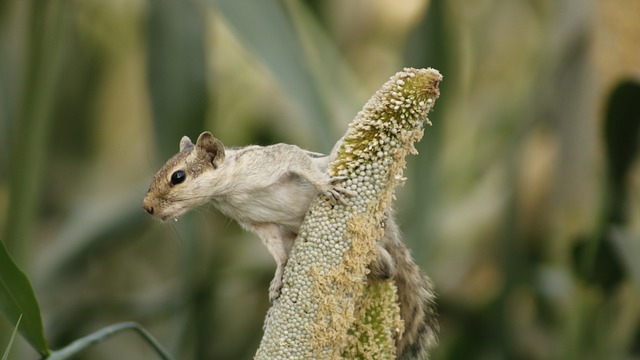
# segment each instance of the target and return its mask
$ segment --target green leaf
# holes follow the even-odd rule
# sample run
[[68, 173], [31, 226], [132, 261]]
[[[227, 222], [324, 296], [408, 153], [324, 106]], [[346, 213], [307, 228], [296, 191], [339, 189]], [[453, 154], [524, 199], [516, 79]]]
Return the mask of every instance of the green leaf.
[[49, 353], [49, 351], [44, 335], [39, 306], [30, 282], [28, 278], [25, 274], [16, 264], [8, 253], [2, 241], [0, 241], [0, 312], [6, 317], [8, 321], [15, 324], [22, 317], [22, 325], [18, 328], [22, 335], [40, 354], [46, 357]]

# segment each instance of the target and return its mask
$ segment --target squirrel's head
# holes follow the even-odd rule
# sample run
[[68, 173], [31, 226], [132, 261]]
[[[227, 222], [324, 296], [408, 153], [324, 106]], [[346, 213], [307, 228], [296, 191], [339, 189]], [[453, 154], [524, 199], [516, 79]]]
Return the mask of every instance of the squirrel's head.
[[142, 206], [146, 212], [162, 220], [174, 219], [191, 209], [207, 202], [209, 198], [202, 193], [206, 191], [207, 184], [205, 184], [203, 174], [209, 173], [222, 166], [225, 158], [225, 149], [223, 143], [207, 131], [201, 134], [194, 145], [188, 136], [181, 137], [180, 146], [180, 151], [165, 163], [155, 176], [143, 201]]

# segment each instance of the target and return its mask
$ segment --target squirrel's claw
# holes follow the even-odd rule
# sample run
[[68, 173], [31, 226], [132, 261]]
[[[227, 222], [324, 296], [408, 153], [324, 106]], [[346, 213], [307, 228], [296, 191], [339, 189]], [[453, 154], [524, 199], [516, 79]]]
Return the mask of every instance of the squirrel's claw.
[[348, 205], [344, 195], [349, 197], [357, 195], [357, 193], [344, 187], [337, 185], [348, 178], [341, 176], [339, 177], [334, 177], [330, 179], [330, 187], [325, 191], [325, 195], [333, 205], [341, 204], [344, 205]]
[[281, 276], [276, 275], [272, 280], [269, 289], [269, 299], [271, 303], [272, 303], [280, 297], [283, 285]]

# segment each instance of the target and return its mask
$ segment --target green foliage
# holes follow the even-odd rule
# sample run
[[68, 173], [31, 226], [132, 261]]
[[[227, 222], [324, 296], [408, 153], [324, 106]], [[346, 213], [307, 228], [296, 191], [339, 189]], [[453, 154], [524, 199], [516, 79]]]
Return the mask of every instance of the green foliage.
[[[8, 254], [2, 241], [0, 241], [0, 312], [10, 321], [15, 320], [16, 325], [10, 339], [9, 345], [2, 359], [7, 357], [15, 336], [15, 332], [19, 330], [22, 335], [44, 358], [52, 360], [63, 360], [70, 359], [79, 353], [96, 344], [102, 342], [123, 331], [133, 330], [141, 336], [157, 353], [163, 360], [171, 360], [171, 357], [153, 337], [146, 330], [136, 323], [121, 323], [104, 328], [79, 339], [59, 350], [51, 352], [48, 347], [44, 335], [39, 307], [29, 280]], [[23, 320], [23, 327], [19, 326]]]

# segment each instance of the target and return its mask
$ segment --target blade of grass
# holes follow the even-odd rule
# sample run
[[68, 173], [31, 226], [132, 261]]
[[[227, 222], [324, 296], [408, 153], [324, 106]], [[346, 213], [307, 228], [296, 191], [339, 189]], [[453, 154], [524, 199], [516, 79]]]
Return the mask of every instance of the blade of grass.
[[363, 86], [362, 82], [352, 70], [342, 53], [321, 23], [319, 18], [311, 12], [308, 5], [302, 2], [294, 0], [288, 0], [283, 2], [294, 27], [304, 54], [305, 65], [311, 75], [318, 90], [318, 94], [329, 115], [325, 120], [326, 124], [337, 125], [337, 135], [341, 134], [348, 123], [359, 110], [361, 106], [369, 97], [370, 90]]
[[70, 359], [79, 353], [96, 344], [104, 341], [117, 334], [128, 330], [132, 330], [139, 334], [155, 351], [162, 360], [173, 360], [169, 354], [155, 338], [141, 326], [134, 322], [123, 322], [106, 327], [79, 339], [59, 350], [53, 351], [47, 360], [63, 360]]
[[57, 79], [60, 72], [62, 56], [62, 47], [67, 21], [67, 5], [63, 2], [29, 2], [28, 17], [29, 30], [24, 80], [25, 84], [20, 95], [19, 106], [14, 128], [11, 135], [10, 156], [9, 191], [11, 195], [5, 232], [6, 246], [20, 263], [28, 267], [27, 263], [33, 242], [36, 218], [48, 152], [47, 148], [49, 129], [52, 118], [54, 102], [58, 84]]
[[6, 349], [4, 354], [2, 358], [2, 360], [6, 360], [8, 359], [8, 355], [13, 344], [14, 339], [19, 327], [22, 318], [21, 314], [16, 324], [13, 331]]
[[202, 11], [199, 6], [195, 6], [196, 2], [184, 1], [158, 0], [149, 2], [149, 11], [147, 35], [148, 51], [147, 62], [149, 91], [159, 149], [160, 158], [166, 158], [174, 154], [176, 136], [195, 134], [201, 130], [207, 110], [207, 97], [205, 43], [205, 24]]
[[223, 16], [234, 32], [250, 51], [270, 69], [276, 79], [292, 98], [295, 99], [294, 103], [300, 104], [305, 114], [303, 119], [308, 120], [318, 140], [317, 144], [329, 150], [335, 141], [327, 124], [327, 110], [320, 100], [321, 96], [310, 72], [306, 66], [305, 53], [295, 27], [283, 4], [275, 0], [252, 0], [238, 1], [220, 0], [214, 1], [209, 1]]

